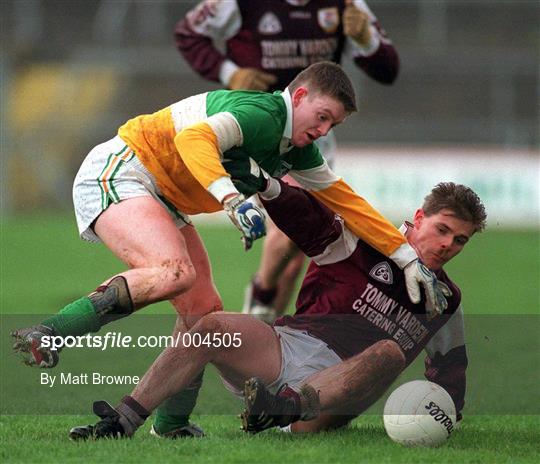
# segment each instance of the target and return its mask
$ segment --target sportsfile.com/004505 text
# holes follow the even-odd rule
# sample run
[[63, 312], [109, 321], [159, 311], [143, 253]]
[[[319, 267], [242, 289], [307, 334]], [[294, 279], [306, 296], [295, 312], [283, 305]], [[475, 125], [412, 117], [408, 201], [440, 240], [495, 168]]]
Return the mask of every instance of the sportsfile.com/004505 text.
[[89, 334], [82, 336], [43, 336], [41, 339], [41, 346], [45, 348], [49, 348], [53, 351], [63, 348], [96, 348], [103, 351], [110, 348], [148, 348], [187, 347], [237, 348], [242, 346], [241, 333], [237, 332], [231, 333], [209, 333], [203, 334], [196, 332], [180, 332], [174, 336], [170, 335], [143, 335], [135, 337], [129, 335], [125, 335], [120, 332], [108, 332], [102, 335]]

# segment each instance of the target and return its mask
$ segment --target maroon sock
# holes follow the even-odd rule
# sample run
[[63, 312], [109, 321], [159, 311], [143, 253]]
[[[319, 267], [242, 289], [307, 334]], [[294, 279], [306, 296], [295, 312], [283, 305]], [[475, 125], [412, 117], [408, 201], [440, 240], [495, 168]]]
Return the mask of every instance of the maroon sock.
[[290, 423], [295, 422], [300, 419], [301, 413], [301, 399], [299, 393], [294, 390], [288, 386], [284, 387], [278, 394], [279, 397], [287, 398], [291, 399], [294, 403], [294, 413], [291, 418]]
[[147, 410], [141, 405], [135, 399], [130, 396], [127, 395], [122, 398], [121, 402], [128, 406], [130, 409], [140, 416], [143, 421], [147, 419], [151, 414], [148, 410]]

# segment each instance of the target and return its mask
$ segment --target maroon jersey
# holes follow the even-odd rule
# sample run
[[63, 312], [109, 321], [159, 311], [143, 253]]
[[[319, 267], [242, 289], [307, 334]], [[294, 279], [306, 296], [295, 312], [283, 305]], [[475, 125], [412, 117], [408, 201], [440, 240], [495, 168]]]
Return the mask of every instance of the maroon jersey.
[[[353, 5], [369, 14], [373, 40], [364, 48], [344, 35], [341, 20], [345, 4], [345, 0], [314, 0], [299, 2], [280, 0], [227, 0], [202, 2], [177, 24], [175, 34], [177, 47], [194, 70], [207, 79], [227, 84], [231, 74], [239, 67], [251, 67], [260, 69], [277, 76], [277, 83], [269, 90], [282, 89], [301, 71], [313, 63], [324, 60], [340, 63], [343, 55], [347, 55], [372, 78], [382, 83], [393, 83], [400, 67], [397, 53], [373, 14], [363, 0], [355, 0]], [[216, 46], [217, 42], [225, 42], [225, 55]]]
[[263, 200], [264, 205], [275, 223], [312, 259], [297, 299], [295, 315], [279, 318], [275, 325], [283, 325], [302, 330], [323, 341], [343, 359], [360, 353], [376, 342], [386, 339], [395, 341], [403, 351], [408, 366], [423, 349], [427, 349], [426, 377], [446, 388], [454, 399], [458, 412], [463, 408], [465, 387], [466, 352], [464, 347], [460, 290], [441, 269], [437, 274], [437, 278], [449, 286], [453, 295], [448, 300], [448, 308], [443, 314], [430, 319], [426, 315], [425, 300], [416, 305], [411, 303], [407, 293], [403, 271], [390, 260], [353, 235], [343, 225], [342, 220], [306, 192], [281, 183], [281, 194], [273, 200]]

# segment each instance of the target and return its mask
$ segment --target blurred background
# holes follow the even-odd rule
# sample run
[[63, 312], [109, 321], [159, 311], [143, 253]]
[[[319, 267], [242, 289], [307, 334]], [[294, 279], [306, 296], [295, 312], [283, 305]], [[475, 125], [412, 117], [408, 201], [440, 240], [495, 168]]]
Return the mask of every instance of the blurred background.
[[[540, 3], [536, 0], [519, 1], [467, 0], [370, 0], [369, 5], [393, 41], [400, 55], [401, 73], [393, 86], [387, 87], [370, 80], [350, 63], [344, 63], [356, 86], [360, 111], [336, 131], [343, 155], [337, 171], [347, 169], [346, 180], [394, 220], [401, 220], [436, 181], [457, 179], [475, 186], [490, 208], [490, 217], [500, 224], [538, 227], [539, 138], [539, 75]], [[71, 182], [81, 162], [93, 146], [114, 136], [118, 126], [135, 115], [151, 112], [187, 96], [219, 87], [201, 79], [190, 69], [173, 45], [174, 23], [195, 5], [195, 1], [51, 0], [1, 0], [1, 156], [2, 214], [47, 209], [71, 209]], [[396, 193], [403, 200], [396, 210]]]

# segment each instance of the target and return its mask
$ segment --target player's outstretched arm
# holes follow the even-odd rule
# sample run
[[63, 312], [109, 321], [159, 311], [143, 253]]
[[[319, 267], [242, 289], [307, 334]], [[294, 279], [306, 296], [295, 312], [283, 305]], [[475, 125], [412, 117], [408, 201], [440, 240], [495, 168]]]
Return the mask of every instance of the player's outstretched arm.
[[364, 199], [351, 189], [343, 179], [338, 177], [325, 163], [318, 167], [301, 171], [290, 171], [291, 176], [335, 213], [339, 214], [343, 218], [348, 229], [365, 242], [395, 262], [399, 267], [405, 271], [405, 277], [408, 293], [413, 303], [419, 303], [421, 298], [421, 288], [425, 290], [426, 300], [426, 310], [430, 315], [440, 314], [448, 307], [445, 297], [446, 289], [440, 283], [433, 272], [424, 266], [419, 260], [417, 253], [408, 243], [406, 239], [397, 228]]
[[342, 219], [305, 190], [291, 186], [277, 179], [271, 178], [265, 191], [258, 193], [267, 212], [279, 229], [284, 233], [309, 257], [314, 257], [322, 254], [330, 244], [334, 243], [342, 236], [344, 229]]

